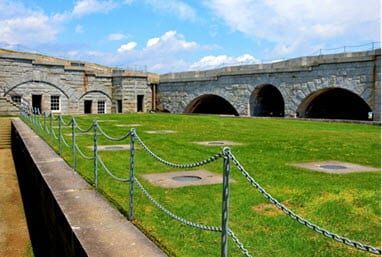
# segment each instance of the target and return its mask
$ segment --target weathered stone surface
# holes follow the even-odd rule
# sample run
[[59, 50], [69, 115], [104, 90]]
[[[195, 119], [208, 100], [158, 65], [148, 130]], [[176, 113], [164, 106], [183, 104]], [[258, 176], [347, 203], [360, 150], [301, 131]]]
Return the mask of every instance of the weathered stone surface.
[[[33, 95], [42, 95], [41, 111], [50, 111], [52, 95], [60, 96], [60, 108], [58, 112], [79, 114], [85, 111], [85, 101], [92, 101], [91, 112], [98, 113], [98, 102], [105, 102], [105, 109], [107, 113], [114, 113], [120, 111], [127, 113], [141, 111], [145, 112], [155, 109], [157, 101], [161, 110], [167, 110], [174, 113], [183, 113], [193, 100], [202, 95], [211, 94], [219, 96], [227, 100], [236, 110], [240, 115], [247, 116], [252, 114], [255, 90], [265, 84], [271, 84], [279, 90], [284, 100], [285, 110], [285, 116], [295, 117], [300, 105], [311, 95], [323, 89], [336, 87], [348, 90], [358, 95], [367, 103], [374, 114], [374, 120], [380, 121], [381, 117], [380, 95], [381, 85], [380, 49], [371, 51], [297, 58], [270, 64], [264, 64], [237, 66], [205, 71], [185, 72], [160, 75], [119, 70], [94, 64], [73, 62], [46, 56], [38, 56], [31, 54], [5, 51], [0, 49], [0, 93], [9, 98], [14, 95], [20, 95], [27, 103], [31, 104]], [[153, 88], [150, 83], [159, 83], [156, 94], [152, 92]], [[6, 109], [0, 106], [0, 113]], [[138, 99], [143, 99], [142, 103], [138, 104]]]
[[[32, 95], [41, 95], [41, 112], [51, 112], [51, 95], [60, 96], [60, 107], [57, 113], [68, 113], [77, 114], [84, 113], [84, 102], [87, 100], [92, 100], [91, 113], [98, 113], [98, 102], [105, 101], [105, 109], [106, 113], [116, 112], [116, 100], [122, 100], [122, 112], [137, 112], [137, 99], [138, 95], [144, 95], [142, 111], [150, 111], [152, 107], [151, 87], [148, 78], [149, 74], [142, 72], [132, 72], [121, 70], [114, 70], [111, 68], [94, 64], [73, 62], [56, 58], [25, 53], [9, 51], [0, 49], [0, 94], [10, 99], [13, 96], [21, 96], [26, 103], [32, 104]], [[0, 114], [5, 112], [4, 108], [0, 107]]]
[[176, 113], [183, 113], [188, 105], [197, 97], [207, 94], [212, 94], [222, 97], [232, 104], [238, 113], [245, 116], [249, 114], [252, 93], [261, 85], [270, 84], [276, 87], [284, 98], [286, 116], [295, 116], [299, 105], [311, 94], [322, 89], [336, 87], [346, 89], [360, 96], [370, 107], [374, 114], [374, 120], [380, 120], [381, 107], [379, 99], [381, 87], [380, 82], [381, 76], [380, 61], [380, 49], [374, 51], [299, 58], [271, 64], [251, 65], [223, 68], [214, 70], [204, 71], [174, 73], [161, 75], [158, 90], [158, 96], [163, 109]]

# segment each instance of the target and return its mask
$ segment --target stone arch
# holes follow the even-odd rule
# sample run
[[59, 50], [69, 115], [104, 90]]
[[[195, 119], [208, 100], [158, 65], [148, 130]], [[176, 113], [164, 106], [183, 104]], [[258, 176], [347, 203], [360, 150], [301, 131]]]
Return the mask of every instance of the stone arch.
[[270, 84], [264, 84], [256, 87], [253, 91], [250, 97], [250, 116], [260, 116], [265, 117], [263, 116], [276, 117], [284, 117], [285, 113], [285, 106], [284, 99], [280, 91], [274, 86]]
[[37, 80], [28, 80], [19, 83], [9, 88], [4, 91], [4, 96], [6, 96], [13, 90], [25, 84], [30, 83], [38, 83], [48, 85], [57, 89], [64, 95], [69, 99], [69, 95], [60, 87], [50, 82]]
[[68, 100], [72, 102], [76, 102], [77, 98], [76, 90], [69, 86], [62, 83], [60, 76], [56, 75], [52, 75], [48, 72], [46, 72], [39, 70], [33, 70], [32, 72], [21, 73], [17, 77], [13, 77], [4, 82], [8, 86], [4, 90], [4, 96], [11, 91], [21, 85], [28, 83], [40, 83], [49, 85], [54, 87], [61, 91], [68, 99]]
[[370, 107], [361, 96], [347, 89], [336, 87], [332, 87], [330, 88], [326, 88], [315, 91], [307, 96], [301, 103], [297, 109], [297, 116], [304, 118], [314, 118], [337, 119], [362, 120], [369, 120], [368, 114], [372, 111]]
[[84, 97], [89, 94], [96, 93], [97, 93], [101, 94], [105, 96], [111, 101], [112, 101], [112, 100], [111, 96], [104, 92], [105, 91], [97, 90], [90, 90], [92, 91], [88, 91], [83, 94], [79, 97], [79, 101], [80, 100]]
[[213, 94], [205, 94], [198, 97], [197, 97], [190, 102], [185, 109], [184, 113], [190, 113], [211, 114], [223, 114], [239, 116], [239, 114], [232, 104], [224, 98], [220, 96]]
[[99, 113], [98, 106], [99, 102], [104, 102], [104, 107], [105, 113], [110, 113], [115, 110], [115, 106], [113, 106], [113, 100], [110, 95], [105, 92], [101, 90], [91, 90], [86, 92], [79, 97], [78, 104], [80, 112], [87, 113]]

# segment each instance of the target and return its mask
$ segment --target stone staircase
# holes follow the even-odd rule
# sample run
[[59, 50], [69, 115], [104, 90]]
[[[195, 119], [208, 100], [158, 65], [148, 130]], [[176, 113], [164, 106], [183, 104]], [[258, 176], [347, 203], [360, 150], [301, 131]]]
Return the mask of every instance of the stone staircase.
[[6, 149], [11, 148], [11, 120], [8, 118], [0, 118], [0, 149]]
[[18, 105], [13, 102], [5, 97], [0, 97], [0, 116], [18, 116], [19, 114], [19, 109]]

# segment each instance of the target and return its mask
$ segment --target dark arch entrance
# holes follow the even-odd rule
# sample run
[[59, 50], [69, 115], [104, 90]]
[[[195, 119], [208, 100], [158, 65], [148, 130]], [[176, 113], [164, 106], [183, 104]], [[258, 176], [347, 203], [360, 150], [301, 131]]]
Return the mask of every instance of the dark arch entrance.
[[251, 116], [255, 116], [284, 117], [284, 100], [279, 90], [274, 86], [269, 84], [265, 84], [257, 87], [252, 93], [250, 99], [250, 110]]
[[360, 120], [368, 120], [368, 114], [371, 110], [367, 103], [358, 95], [348, 90], [340, 88], [325, 88], [317, 91], [311, 94], [302, 102], [297, 110], [297, 117], [312, 118], [337, 119]]
[[221, 97], [216, 95], [211, 94], [208, 94], [197, 97], [185, 108], [185, 113], [189, 113], [212, 114], [223, 114], [239, 116], [238, 112], [236, 110], [228, 101]]

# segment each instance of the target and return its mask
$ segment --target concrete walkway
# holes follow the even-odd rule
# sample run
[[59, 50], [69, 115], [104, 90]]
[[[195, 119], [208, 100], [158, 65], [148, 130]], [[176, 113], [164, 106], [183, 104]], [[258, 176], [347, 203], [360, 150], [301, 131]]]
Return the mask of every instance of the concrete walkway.
[[0, 200], [0, 256], [13, 257], [18, 257], [33, 256], [30, 246], [30, 241], [20, 193], [17, 177], [13, 161], [12, 153], [10, 147], [10, 119], [0, 118]]

